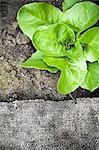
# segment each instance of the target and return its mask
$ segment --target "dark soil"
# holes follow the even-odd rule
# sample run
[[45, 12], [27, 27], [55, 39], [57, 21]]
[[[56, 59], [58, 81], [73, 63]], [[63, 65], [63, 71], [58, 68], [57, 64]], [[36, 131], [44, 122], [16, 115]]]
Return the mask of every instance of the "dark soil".
[[[16, 19], [16, 15], [19, 8], [24, 4], [29, 2], [33, 2], [33, 0], [19, 0], [18, 2], [15, 0], [0, 0], [0, 101], [13, 101], [17, 99], [22, 99], [20, 100], [29, 99], [42, 98], [46, 100], [65, 100], [70, 99], [70, 95], [62, 95], [57, 92], [56, 85], [58, 79], [59, 73], [55, 74], [50, 74], [50, 73], [46, 71], [42, 71], [34, 69], [24, 69], [19, 67], [18, 65], [29, 57], [31, 56], [31, 55], [35, 50], [28, 38], [22, 34], [17, 24]], [[91, 93], [85, 90], [79, 88], [74, 92], [71, 94], [75, 97], [73, 98], [80, 97], [99, 97], [99, 88], [93, 92]], [[61, 8], [61, 0], [57, 1], [52, 0], [52, 1], [48, 0], [44, 0], [55, 5]], [[98, 0], [95, 1], [98, 3]]]

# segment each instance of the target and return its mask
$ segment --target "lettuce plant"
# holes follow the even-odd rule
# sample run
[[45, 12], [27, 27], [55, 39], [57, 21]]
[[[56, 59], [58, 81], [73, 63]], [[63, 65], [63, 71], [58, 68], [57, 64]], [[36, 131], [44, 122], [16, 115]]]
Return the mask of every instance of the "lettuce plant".
[[24, 5], [18, 12], [17, 16], [17, 20], [20, 27], [24, 34], [28, 36], [37, 50], [29, 59], [21, 64], [22, 67], [31, 68], [35, 68], [43, 70], [47, 70], [52, 73], [57, 73], [55, 72], [60, 71], [60, 77], [58, 81], [57, 88], [59, 92], [64, 94], [68, 94], [76, 90], [79, 86], [85, 89], [92, 91], [99, 87], [99, 26], [96, 25], [99, 19], [99, 7], [95, 3], [87, 1], [77, 0], [65, 0], [63, 3], [63, 11], [57, 8], [50, 4], [43, 2], [36, 2]]

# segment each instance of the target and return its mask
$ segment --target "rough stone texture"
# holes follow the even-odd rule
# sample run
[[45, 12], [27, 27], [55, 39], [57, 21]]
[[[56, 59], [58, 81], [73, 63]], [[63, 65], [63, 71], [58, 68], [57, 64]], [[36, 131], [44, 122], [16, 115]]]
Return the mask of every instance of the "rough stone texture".
[[0, 104], [0, 150], [99, 150], [99, 98], [95, 99], [78, 99], [78, 103], [75, 105], [73, 101], [62, 101], [58, 102], [54, 101], [45, 101], [41, 99], [38, 99], [34, 101], [33, 100], [19, 101], [9, 102], [11, 103], [4, 102], [6, 103], [2, 102]]
[[[24, 4], [31, 1], [31, 2], [34, 0], [19, 0], [18, 2], [15, 0], [0, 0], [0, 101], [13, 101], [16, 99], [27, 99], [44, 98], [45, 100], [49, 99], [56, 100], [62, 100], [70, 98], [69, 96], [65, 95], [58, 94], [56, 87], [56, 85], [59, 75], [59, 73], [55, 75], [56, 74], [50, 74], [49, 72], [37, 70], [35, 69], [23, 69], [18, 66], [21, 62], [25, 61], [35, 50], [31, 43], [27, 37], [23, 35], [18, 27], [16, 20], [16, 14], [19, 8]], [[73, 93], [74, 98], [75, 97], [86, 97], [90, 96], [90, 97], [94, 96], [95, 97], [99, 95], [99, 89], [94, 92], [91, 94], [88, 92], [84, 90], [79, 89]], [[53, 1], [47, 0], [45, 1], [52, 3], [57, 6], [61, 6], [61, 0], [59, 1], [51, 0]]]

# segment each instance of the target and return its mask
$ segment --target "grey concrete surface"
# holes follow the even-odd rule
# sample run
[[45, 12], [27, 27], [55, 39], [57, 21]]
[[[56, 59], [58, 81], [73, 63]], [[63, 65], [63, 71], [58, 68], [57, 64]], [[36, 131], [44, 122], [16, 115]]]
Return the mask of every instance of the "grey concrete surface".
[[52, 101], [45, 101], [42, 99], [33, 100], [17, 101], [6, 103], [8, 102], [0, 102], [0, 150], [99, 150], [99, 98], [89, 99], [90, 98], [86, 99], [77, 99], [78, 103], [75, 105], [73, 101], [69, 100], [70, 101], [58, 101], [60, 102]]

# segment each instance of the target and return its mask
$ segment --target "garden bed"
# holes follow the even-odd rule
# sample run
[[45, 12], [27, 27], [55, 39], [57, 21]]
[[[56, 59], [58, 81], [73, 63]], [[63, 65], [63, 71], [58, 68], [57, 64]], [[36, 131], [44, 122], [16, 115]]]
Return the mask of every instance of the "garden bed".
[[[42, 98], [45, 100], [49, 100], [47, 99], [54, 100], [58, 100], [56, 101], [70, 99], [69, 95], [63, 95], [58, 93], [56, 88], [56, 84], [59, 76], [59, 73], [56, 74], [58, 75], [52, 74], [46, 71], [42, 71], [35, 69], [28, 69], [20, 68], [18, 65], [29, 57], [30, 57], [33, 52], [35, 52], [35, 50], [28, 38], [22, 34], [17, 24], [16, 19], [16, 15], [19, 8], [24, 4], [34, 0], [19, 0], [19, 2], [16, 2], [16, 0], [0, 0], [0, 101], [12, 101], [22, 99], [20, 100], [27, 99], [31, 99]], [[80, 88], [73, 92], [72, 94], [74, 98], [79, 97], [99, 97], [99, 87], [98, 89], [91, 93], [87, 91]], [[44, 0], [50, 3], [52, 3], [56, 6], [61, 8], [61, 0], [60, 1], [48, 0]], [[97, 3], [99, 2], [96, 0], [96, 4]]]

